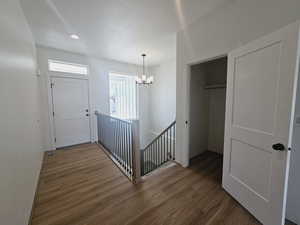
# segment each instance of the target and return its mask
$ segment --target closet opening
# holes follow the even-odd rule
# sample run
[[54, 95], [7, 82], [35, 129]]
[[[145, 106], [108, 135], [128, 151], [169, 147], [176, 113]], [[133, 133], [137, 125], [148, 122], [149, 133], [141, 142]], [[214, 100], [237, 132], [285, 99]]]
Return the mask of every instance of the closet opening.
[[214, 162], [218, 163], [218, 168], [220, 171], [220, 179], [222, 176], [222, 169], [224, 140], [225, 118], [226, 94], [227, 72], [227, 56], [192, 65], [190, 68], [190, 83], [189, 126], [189, 151], [190, 165], [197, 163], [197, 160], [205, 158], [211, 158]]

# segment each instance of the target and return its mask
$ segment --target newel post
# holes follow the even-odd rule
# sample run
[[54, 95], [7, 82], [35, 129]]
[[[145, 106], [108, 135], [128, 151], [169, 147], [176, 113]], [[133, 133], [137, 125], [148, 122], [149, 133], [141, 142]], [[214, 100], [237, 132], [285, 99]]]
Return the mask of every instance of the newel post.
[[135, 183], [139, 183], [141, 180], [141, 158], [140, 154], [141, 154], [140, 147], [140, 143], [139, 124], [139, 120], [133, 120], [132, 123], [132, 148], [132, 157], [133, 163], [132, 161], [133, 169], [132, 167], [133, 173], [133, 182]]

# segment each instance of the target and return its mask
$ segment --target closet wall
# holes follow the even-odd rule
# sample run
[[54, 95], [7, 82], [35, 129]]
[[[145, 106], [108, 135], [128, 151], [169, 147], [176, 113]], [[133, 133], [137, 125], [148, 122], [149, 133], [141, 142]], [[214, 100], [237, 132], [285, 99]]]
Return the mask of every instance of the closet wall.
[[209, 115], [209, 104], [208, 91], [204, 89], [206, 83], [206, 79], [204, 71], [202, 66], [191, 66], [190, 93], [190, 136], [189, 144], [190, 154], [190, 158], [194, 157], [202, 153], [207, 150], [208, 146], [208, 135], [209, 119], [208, 121]]
[[227, 58], [222, 58], [216, 60], [192, 66], [191, 69], [190, 92], [190, 158], [194, 157], [208, 150], [222, 154], [223, 153], [224, 135], [225, 114], [226, 94], [226, 90], [223, 84], [226, 84], [227, 70]]

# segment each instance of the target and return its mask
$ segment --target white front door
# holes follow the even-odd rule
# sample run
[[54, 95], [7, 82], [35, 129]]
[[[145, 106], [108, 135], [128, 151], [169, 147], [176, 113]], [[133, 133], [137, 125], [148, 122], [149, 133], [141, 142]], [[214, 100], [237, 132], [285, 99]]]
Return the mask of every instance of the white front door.
[[295, 86], [297, 79], [299, 24], [294, 24], [246, 45], [230, 53], [228, 59], [228, 70], [226, 116], [223, 179], [223, 187], [259, 220], [265, 225], [283, 225], [285, 210], [285, 202], [287, 186], [287, 175], [289, 164], [289, 153], [288, 149], [291, 145], [291, 129], [293, 114], [293, 107], [295, 99]]
[[67, 78], [52, 78], [52, 84], [53, 110], [54, 112], [54, 126], [56, 142], [56, 146], [57, 148], [74, 145], [82, 143], [90, 142], [91, 138], [90, 133], [90, 120], [89, 118], [90, 114], [89, 110], [88, 91], [88, 81], [86, 80]]

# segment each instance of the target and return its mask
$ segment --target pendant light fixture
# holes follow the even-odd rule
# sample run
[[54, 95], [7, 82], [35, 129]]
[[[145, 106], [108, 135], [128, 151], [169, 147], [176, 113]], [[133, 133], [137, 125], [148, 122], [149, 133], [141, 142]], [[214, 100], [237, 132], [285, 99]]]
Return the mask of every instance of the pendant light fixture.
[[146, 73], [145, 64], [145, 60], [146, 54], [142, 54], [143, 60], [143, 72], [141, 77], [137, 77], [136, 80], [136, 84], [141, 85], [149, 85], [153, 84], [154, 78], [155, 77], [151, 76], [147, 77]]

